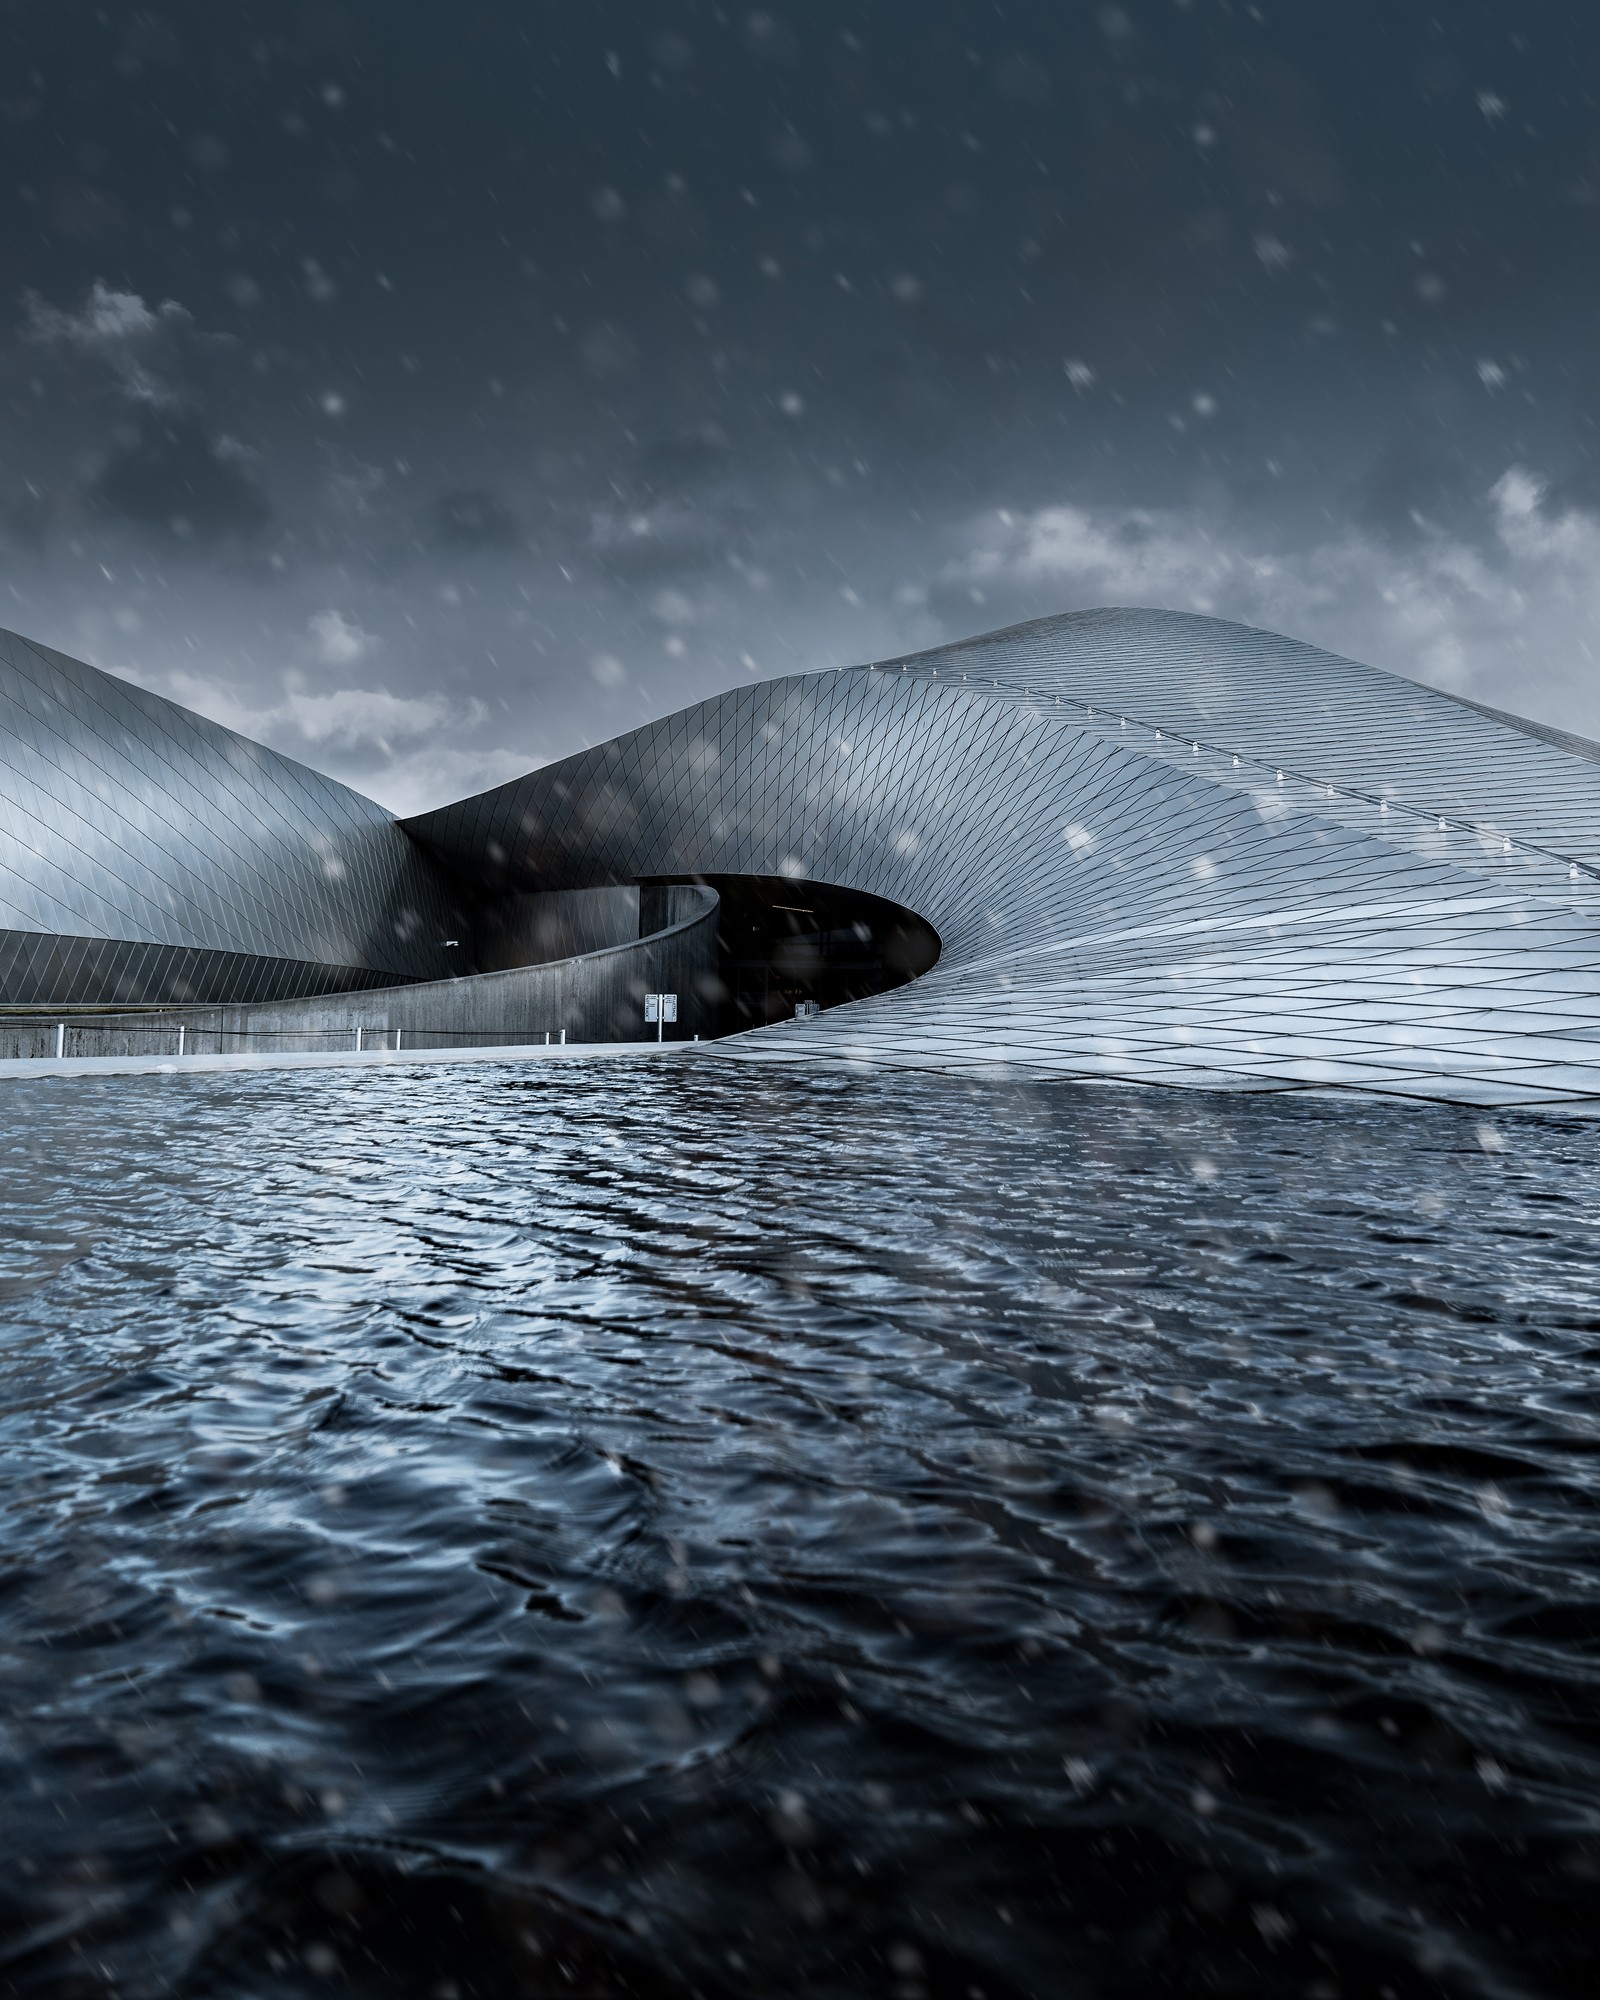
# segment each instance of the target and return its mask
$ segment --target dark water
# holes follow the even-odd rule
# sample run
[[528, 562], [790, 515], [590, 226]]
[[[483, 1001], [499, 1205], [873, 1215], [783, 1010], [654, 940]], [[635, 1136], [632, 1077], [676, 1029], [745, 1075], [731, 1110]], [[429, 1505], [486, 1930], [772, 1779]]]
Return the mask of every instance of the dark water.
[[1523, 1995], [1596, 1991], [1600, 1897], [1600, 1132], [1576, 1124], [1366, 1104], [781, 1078], [701, 1062], [666, 1071], [501, 1068], [9, 1084], [0, 1098], [3, 1491], [0, 1495], [0, 1994], [1039, 1996], [1076, 1994]]

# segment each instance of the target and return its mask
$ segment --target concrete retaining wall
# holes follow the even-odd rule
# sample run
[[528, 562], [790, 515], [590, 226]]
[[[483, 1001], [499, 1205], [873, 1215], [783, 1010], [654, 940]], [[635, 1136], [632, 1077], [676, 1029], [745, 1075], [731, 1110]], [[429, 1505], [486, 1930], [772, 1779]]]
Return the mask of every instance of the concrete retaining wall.
[[198, 1054], [336, 1051], [355, 1047], [358, 1031], [364, 1047], [432, 1048], [558, 1041], [563, 1029], [570, 1043], [646, 1040], [643, 1003], [646, 992], [677, 992], [679, 1021], [665, 1030], [669, 1040], [710, 1033], [716, 1019], [718, 898], [708, 889], [675, 885], [669, 902], [652, 909], [674, 921], [651, 936], [576, 957], [450, 980], [292, 1001], [174, 1008], [147, 1012], [35, 1012], [0, 1015], [0, 1058], [55, 1058], [59, 1046], [66, 1057], [176, 1055], [181, 1029], [184, 1052]]

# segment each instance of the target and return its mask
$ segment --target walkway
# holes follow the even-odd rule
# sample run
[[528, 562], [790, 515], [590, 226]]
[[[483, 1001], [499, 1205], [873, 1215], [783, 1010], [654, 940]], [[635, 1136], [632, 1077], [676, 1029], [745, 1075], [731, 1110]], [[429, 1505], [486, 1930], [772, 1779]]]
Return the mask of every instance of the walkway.
[[412, 1051], [372, 1050], [342, 1052], [217, 1054], [0, 1059], [0, 1079], [132, 1075], [169, 1075], [224, 1071], [350, 1067], [404, 1068], [457, 1064], [499, 1064], [609, 1060], [656, 1060], [678, 1056], [703, 1045], [682, 1041], [551, 1045], [542, 1044]]

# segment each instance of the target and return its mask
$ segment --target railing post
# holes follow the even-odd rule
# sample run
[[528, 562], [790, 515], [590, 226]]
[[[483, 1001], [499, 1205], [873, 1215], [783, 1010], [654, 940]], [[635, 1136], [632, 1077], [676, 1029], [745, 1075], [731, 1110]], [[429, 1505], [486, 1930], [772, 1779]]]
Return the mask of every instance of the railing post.
[[178, 1043], [178, 1054], [179, 1058], [183, 1058], [185, 1047], [185, 1024], [180, 1023]]
[[565, 1047], [567, 1039], [567, 1031], [564, 1026], [560, 1031], [560, 1045]]
[[395, 1049], [397, 1053], [401, 1051], [402, 1046], [403, 1028], [397, 1028], [395, 1032]]
[[362, 1029], [358, 1025], [355, 1030], [355, 1048], [358, 1053], [362, 1051]]
[[56, 1056], [58, 1060], [64, 1059], [64, 1046], [65, 1024], [60, 1022], [57, 1031], [57, 1043]]

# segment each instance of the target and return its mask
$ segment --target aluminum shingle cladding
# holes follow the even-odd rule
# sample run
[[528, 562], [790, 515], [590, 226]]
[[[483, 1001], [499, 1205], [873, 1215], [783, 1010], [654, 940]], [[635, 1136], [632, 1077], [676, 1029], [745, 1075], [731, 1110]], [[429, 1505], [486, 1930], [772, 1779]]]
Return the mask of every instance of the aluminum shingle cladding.
[[548, 889], [698, 872], [786, 875], [866, 890], [914, 909], [940, 933], [941, 962], [911, 987], [722, 1045], [748, 1060], [857, 1061], [1260, 1088], [1342, 1085], [1488, 1104], [1600, 1100], [1600, 751], [1300, 644], [1214, 619], [1110, 610], [1055, 618], [901, 660], [742, 688], [407, 826], [451, 868]]
[[384, 810], [349, 789], [161, 698], [13, 634], [0, 632], [0, 997], [10, 1002], [269, 998], [444, 976], [455, 968], [439, 943], [451, 927], [451, 904], [439, 875]]
[[784, 875], [864, 890], [917, 910], [941, 935], [939, 965], [907, 988], [721, 1046], [752, 1061], [857, 1061], [1260, 1088], [1344, 1085], [1474, 1102], [1600, 1104], [1600, 749], [1264, 632], [1181, 614], [1107, 611], [1050, 619], [917, 656], [742, 688], [403, 827], [358, 794], [187, 711], [52, 651], [0, 633], [0, 1000], [58, 1002], [285, 998], [460, 972], [442, 938], [460, 929], [455, 888], [571, 889], [698, 873]]

